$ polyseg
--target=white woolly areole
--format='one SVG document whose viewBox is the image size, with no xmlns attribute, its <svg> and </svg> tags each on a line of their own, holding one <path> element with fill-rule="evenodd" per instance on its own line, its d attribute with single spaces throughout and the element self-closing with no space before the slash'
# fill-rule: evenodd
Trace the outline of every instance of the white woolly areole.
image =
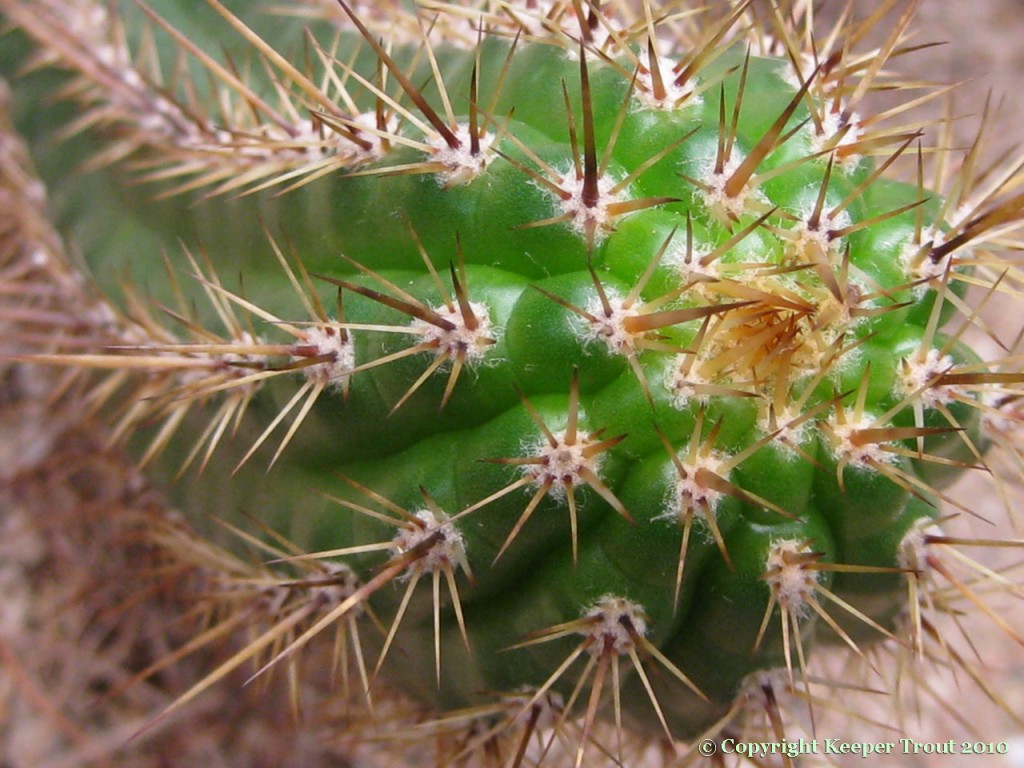
<svg viewBox="0 0 1024 768">
<path fill-rule="evenodd" d="M 305 331 L 301 346 L 313 348 L 315 357 L 327 357 L 325 361 L 302 369 L 309 380 L 335 388 L 342 388 L 347 381 L 351 371 L 355 366 L 354 346 L 350 337 L 342 333 L 341 329 L 328 325 L 312 327 Z M 306 359 L 304 355 L 297 360 Z"/>
<path fill-rule="evenodd" d="M 709 189 L 698 189 L 698 194 L 702 197 L 706 206 L 717 215 L 723 214 L 737 218 L 746 212 L 751 198 L 760 201 L 766 200 L 758 189 L 750 189 L 748 184 L 735 196 L 729 196 L 724 188 L 733 174 L 745 160 L 743 153 L 733 147 L 721 173 L 716 173 L 713 159 L 709 161 L 701 168 L 699 178 Z"/>
<path fill-rule="evenodd" d="M 581 32 L 579 21 L 571 6 L 563 0 L 534 0 L 532 9 L 521 4 L 503 3 L 505 12 L 513 16 L 526 35 L 546 39 L 563 37 L 572 40 L 578 40 Z M 590 31 L 590 38 L 587 42 L 595 48 L 602 49 L 616 41 L 603 23 L 599 23 Z M 578 58 L 578 48 L 568 46 L 565 51 L 567 57 L 574 60 Z M 607 15 L 603 21 L 608 22 Z"/>
<path fill-rule="evenodd" d="M 604 595 L 583 616 L 588 622 L 587 628 L 583 631 L 591 641 L 587 650 L 594 656 L 599 656 L 609 651 L 622 655 L 630 653 L 636 646 L 635 636 L 645 637 L 647 628 L 643 607 L 625 598 L 612 595 Z"/>
<path fill-rule="evenodd" d="M 939 537 L 943 535 L 942 529 L 930 519 L 924 519 L 917 522 L 905 534 L 899 546 L 897 561 L 899 567 L 913 572 L 911 575 L 922 581 L 927 580 L 936 564 L 941 567 L 941 553 L 936 550 L 929 541 L 929 537 Z M 922 595 L 918 600 L 929 600 L 930 598 Z"/>
<path fill-rule="evenodd" d="M 706 510 L 713 515 L 724 493 L 704 485 L 696 478 L 701 469 L 723 478 L 728 478 L 728 472 L 722 472 L 723 457 L 715 453 L 699 455 L 693 462 L 684 460 L 682 456 L 677 457 L 685 473 L 684 477 L 674 470 L 674 480 L 666 501 L 666 510 L 655 518 L 677 521 L 692 515 L 698 510 Z"/>
<path fill-rule="evenodd" d="M 698 365 L 693 365 L 688 373 L 683 372 L 687 359 L 685 355 L 678 355 L 670 375 L 665 378 L 665 384 L 672 397 L 672 403 L 675 408 L 683 410 L 693 401 L 705 405 L 710 399 L 710 393 L 700 391 L 701 385 L 711 385 L 712 381 L 700 375 L 697 371 Z"/>
<path fill-rule="evenodd" d="M 758 427 L 764 435 L 776 433 L 770 444 L 789 458 L 795 459 L 800 455 L 794 447 L 808 441 L 812 427 L 811 420 L 806 420 L 794 426 L 791 424 L 801 417 L 802 413 L 788 405 L 782 411 L 775 413 L 775 426 L 773 430 L 769 418 L 769 411 L 765 407 L 759 418 Z"/>
<path fill-rule="evenodd" d="M 897 386 L 902 386 L 903 394 L 919 393 L 919 397 L 924 406 L 930 408 L 940 404 L 946 404 L 954 400 L 954 394 L 959 390 L 954 386 L 945 386 L 932 383 L 937 377 L 951 370 L 955 363 L 950 355 L 940 355 L 937 349 L 929 349 L 923 360 L 919 355 L 904 360 Z"/>
<path fill-rule="evenodd" d="M 908 530 L 900 543 L 897 561 L 899 567 L 923 574 L 929 570 L 930 546 L 927 539 L 930 535 L 942 535 L 941 529 L 930 520 L 920 521 Z"/>
<path fill-rule="evenodd" d="M 474 155 L 471 150 L 472 142 L 470 127 L 467 123 L 459 123 L 454 132 L 460 143 L 458 148 L 451 148 L 440 135 L 432 137 L 427 142 L 431 148 L 432 159 L 443 166 L 437 177 L 445 187 L 468 183 L 484 172 L 496 155 L 491 149 L 495 139 L 494 134 L 486 133 L 479 137 L 479 151 Z"/>
<path fill-rule="evenodd" d="M 802 51 L 798 54 L 799 71 L 790 59 L 786 43 L 774 36 L 764 35 L 766 42 L 766 55 L 785 59 L 785 63 L 779 66 L 777 73 L 781 80 L 793 88 L 794 92 L 799 90 L 805 81 L 814 71 L 817 66 L 817 62 L 812 52 Z"/>
<path fill-rule="evenodd" d="M 480 302 L 470 302 L 469 306 L 477 322 L 477 328 L 470 329 L 467 325 L 459 305 L 432 307 L 431 311 L 453 325 L 453 329 L 446 329 L 418 318 L 414 319 L 409 326 L 424 342 L 433 345 L 435 354 L 452 358 L 460 358 L 466 362 L 475 362 L 482 358 L 493 341 L 491 334 L 492 328 L 487 306 Z"/>
<path fill-rule="evenodd" d="M 704 282 L 713 282 L 721 278 L 721 273 L 718 260 L 703 265 L 700 261 L 712 251 L 709 247 L 693 245 L 688 247 L 686 242 L 674 241 L 667 250 L 662 260 L 665 265 L 673 269 L 684 283 L 695 283 L 692 288 L 703 294 Z"/>
<path fill-rule="evenodd" d="M 611 353 L 629 355 L 635 352 L 637 334 L 627 330 L 624 323 L 627 318 L 640 316 L 636 310 L 623 308 L 623 299 L 609 291 L 606 296 L 611 312 L 607 312 L 599 296 L 592 297 L 585 309 L 588 314 L 598 319 L 596 323 L 587 319 L 581 330 L 582 340 L 586 342 L 603 342 Z"/>
<path fill-rule="evenodd" d="M 853 442 L 854 435 L 857 431 L 877 428 L 873 421 L 875 417 L 869 414 L 865 414 L 858 419 L 854 420 L 848 419 L 845 424 L 831 423 L 830 428 L 839 442 L 834 448 L 834 453 L 837 458 L 846 458 L 850 465 L 857 468 L 873 470 L 872 463 L 892 463 L 896 460 L 894 454 L 885 451 L 880 444 L 873 442 L 858 445 Z"/>
<path fill-rule="evenodd" d="M 393 540 L 392 545 L 397 554 L 404 554 L 432 540 L 424 554 L 409 565 L 405 575 L 442 572 L 457 566 L 463 566 L 466 558 L 463 537 L 454 524 L 445 519 L 440 519 L 430 510 L 424 509 L 416 512 L 414 516 L 422 525 L 409 524 L 402 527 Z"/>
<path fill-rule="evenodd" d="M 928 228 L 922 232 L 920 244 L 910 240 L 903 246 L 899 258 L 910 279 L 929 281 L 942 279 L 946 272 L 951 270 L 952 261 L 955 251 L 948 252 L 936 262 L 930 256 L 932 249 L 942 246 L 946 241 L 946 236 L 936 228 Z M 929 289 L 926 283 L 916 286 L 915 291 L 919 296 Z M 970 252 L 967 248 L 968 259 Z"/>
<path fill-rule="evenodd" d="M 552 27 L 564 31 L 569 31 L 564 20 L 566 15 L 562 13 L 555 13 L 562 5 L 561 0 L 535 0 L 532 8 L 527 7 L 509 8 L 515 19 L 527 35 L 539 37 L 548 37 Z M 576 25 L 574 31 L 577 35 L 580 31 L 574 14 L 569 14 L 571 22 Z M 558 22 L 551 20 L 558 17 Z"/>
<path fill-rule="evenodd" d="M 657 64 L 665 92 L 664 97 L 659 99 L 654 95 L 654 81 L 652 70 L 655 64 L 650 61 L 649 53 L 646 48 L 639 53 L 641 67 L 637 76 L 637 87 L 635 91 L 635 97 L 643 106 L 651 109 L 668 111 L 676 109 L 685 103 L 689 106 L 701 105 L 703 99 L 694 93 L 695 81 L 693 80 L 681 86 L 675 83 L 676 76 L 673 70 L 678 60 L 659 55 Z"/>
<path fill-rule="evenodd" d="M 843 210 L 834 216 L 830 216 L 825 210 L 821 212 L 818 226 L 812 229 L 808 225 L 808 221 L 813 213 L 814 201 L 809 201 L 805 209 L 797 212 L 798 220 L 788 232 L 792 237 L 787 244 L 789 248 L 803 254 L 812 252 L 812 247 L 820 248 L 822 254 L 838 253 L 842 251 L 843 238 L 833 238 L 829 236 L 829 232 L 844 229 L 852 224 L 852 220 L 847 211 Z"/>
<path fill-rule="evenodd" d="M 808 610 L 808 603 L 812 597 L 820 576 L 818 572 L 809 568 L 803 563 L 787 563 L 787 556 L 806 554 L 809 550 L 805 544 L 795 539 L 787 539 L 771 543 L 766 563 L 765 580 L 769 585 L 778 602 L 786 609 L 800 615 Z"/>
<path fill-rule="evenodd" d="M 608 206 L 623 199 L 624 191 L 612 196 L 611 191 L 617 181 L 603 175 L 598 181 L 598 194 L 596 204 L 588 207 L 583 200 L 584 178 L 576 178 L 574 174 L 565 174 L 559 182 L 559 187 L 570 195 L 566 200 L 556 196 L 557 204 L 563 214 L 570 216 L 569 225 L 576 232 L 584 236 L 589 230 L 595 232 L 595 238 L 599 239 L 610 228 L 611 216 L 608 211 Z"/>
<path fill-rule="evenodd" d="M 860 116 L 856 113 L 851 113 L 847 123 L 841 123 L 842 111 L 835 111 L 829 108 L 821 119 L 821 133 L 815 131 L 810 143 L 811 152 L 816 153 L 853 145 L 859 140 L 863 132 L 860 123 Z M 845 155 L 833 154 L 835 164 L 841 167 L 849 168 L 858 164 L 863 156 L 857 153 L 850 153 Z M 824 154 L 823 158 L 827 161 L 829 154 Z"/>
<path fill-rule="evenodd" d="M 536 446 L 528 450 L 527 455 L 537 456 L 543 460 L 539 463 L 524 465 L 522 469 L 524 475 L 530 478 L 535 486 L 550 485 L 550 494 L 560 500 L 564 499 L 566 487 L 573 487 L 586 482 L 582 475 L 587 471 L 597 474 L 601 463 L 601 453 L 586 457 L 585 451 L 589 443 L 578 438 L 573 444 L 567 444 L 565 430 L 552 433 L 557 445 L 553 448 L 546 438 L 541 440 Z"/>
</svg>

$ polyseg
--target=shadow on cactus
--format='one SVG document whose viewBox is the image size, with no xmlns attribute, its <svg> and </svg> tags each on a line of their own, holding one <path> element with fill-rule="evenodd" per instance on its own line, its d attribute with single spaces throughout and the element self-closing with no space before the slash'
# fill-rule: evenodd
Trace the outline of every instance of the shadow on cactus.
<svg viewBox="0 0 1024 768">
<path fill-rule="evenodd" d="M 93 294 L 66 334 L 64 320 L 27 297 L 15 336 L 23 360 L 69 368 L 86 384 L 75 390 L 154 471 L 177 475 L 177 506 L 196 517 L 214 515 L 254 557 L 237 556 L 177 522 L 154 526 L 153 538 L 181 568 L 195 569 L 198 600 L 219 616 L 189 644 L 134 676 L 140 680 L 197 651 L 249 634 L 162 715 L 186 706 L 240 667 L 259 679 L 287 666 L 297 707 L 309 644 L 334 642 L 339 706 L 376 710 L 383 695 L 416 703 L 406 738 L 441 745 L 440 765 L 634 764 L 649 743 L 673 766 L 705 759 L 686 745 L 759 733 L 778 741 L 843 688 L 891 688 L 880 667 L 909 659 L 961 667 L 978 680 L 978 663 L 949 645 L 938 627 L 970 608 L 1022 642 L 991 602 L 993 588 L 1020 593 L 1010 579 L 967 556 L 972 547 L 1019 547 L 987 536 L 976 508 L 948 490 L 967 470 L 1001 476 L 990 454 L 1016 456 L 1021 354 L 980 318 L 987 303 L 1020 292 L 1020 272 L 998 252 L 1014 248 L 1024 206 L 1019 175 L 982 170 L 979 140 L 956 158 L 942 126 L 899 124 L 907 108 L 942 94 L 892 76 L 914 8 L 844 22 L 812 39 L 810 4 L 732 3 L 721 8 L 554 2 L 388 5 L 298 2 L 273 24 L 212 0 L 201 11 L 167 0 L 114 13 L 105 3 L 2 0 L 4 14 L 40 47 L 25 60 L 71 72 L 57 87 L 82 110 L 73 122 L 50 104 L 24 123 L 59 125 L 69 138 L 55 153 L 97 171 L 86 201 L 39 165 L 68 221 L 90 220 L 80 245 L 98 281 L 116 300 Z M 811 669 L 816 647 L 837 646 L 869 662 L 866 680 L 824 679 Z M 8 287 L 41 283 L 24 255 L 4 258 Z M 861 111 L 873 92 L 905 89 L 906 103 L 869 117 Z M 978 517 L 976 539 L 944 532 L 956 517 Z M 889 27 L 877 50 L 862 44 L 876 26 Z M 52 248 L 38 258 L 62 265 L 72 263 Z M 365 742 L 380 740 L 383 721 L 366 727 Z M 119 187 L 126 167 L 144 187 Z M 131 245 L 163 242 L 164 255 Z M 22 90 L 49 75 L 32 72 Z"/>
</svg>

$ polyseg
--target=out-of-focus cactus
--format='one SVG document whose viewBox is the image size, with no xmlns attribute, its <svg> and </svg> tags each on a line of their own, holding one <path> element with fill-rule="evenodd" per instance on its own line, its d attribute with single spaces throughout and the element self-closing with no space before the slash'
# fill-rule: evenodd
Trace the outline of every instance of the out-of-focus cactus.
<svg viewBox="0 0 1024 768">
<path fill-rule="evenodd" d="M 821 699 L 830 686 L 807 671 L 818 646 L 958 661 L 935 630 L 942 616 L 977 607 L 1017 636 L 986 604 L 984 583 L 1017 588 L 959 551 L 988 541 L 944 534 L 946 519 L 975 511 L 946 490 L 965 470 L 990 471 L 989 446 L 1011 446 L 1021 379 L 1019 355 L 1007 340 L 994 358 L 970 347 L 990 298 L 1020 291 L 1018 270 L 1006 257 L 1024 213 L 1019 174 L 981 171 L 976 143 L 961 159 L 926 134 L 934 126 L 900 123 L 906 107 L 936 95 L 889 72 L 907 50 L 908 8 L 873 50 L 862 42 L 884 14 L 811 36 L 812 4 L 722 3 L 722 9 L 627 3 L 291 4 L 276 21 L 253 17 L 247 4 L 153 2 L 123 9 L 98 2 L 0 0 L 20 76 L 14 116 L 28 137 L 59 127 L 64 143 L 36 156 L 61 225 L 77 240 L 97 287 L 82 288 L 54 236 L 13 225 L 3 268 L 15 360 L 71 371 L 66 398 L 105 416 L 113 435 L 158 475 L 177 475 L 170 492 L 191 521 L 155 524 L 150 539 L 217 622 L 139 675 L 144 678 L 247 627 L 249 637 L 163 711 L 179 710 L 246 664 L 257 678 L 286 666 L 297 694 L 307 645 L 334 636 L 339 699 L 372 712 L 383 681 L 418 713 L 414 739 L 451 741 L 438 760 L 520 765 L 635 760 L 633 739 L 674 745 L 737 734 L 763 715 L 781 741 L 780 699 Z M 263 560 L 258 566 L 195 533 L 212 514 Z M 903 89 L 906 102 L 878 116 L 861 113 L 864 100 L 879 89 Z M 31 185 L 6 172 L 7 190 L 26 196 Z M 74 291 L 75 306 L 48 304 L 58 289 Z"/>
</svg>

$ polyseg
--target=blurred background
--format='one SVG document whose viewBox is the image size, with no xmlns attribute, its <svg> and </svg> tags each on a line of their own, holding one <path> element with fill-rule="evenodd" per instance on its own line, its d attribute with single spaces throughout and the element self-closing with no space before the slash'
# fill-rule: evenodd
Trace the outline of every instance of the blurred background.
<svg viewBox="0 0 1024 768">
<path fill-rule="evenodd" d="M 985 142 L 987 159 L 998 167 L 1013 166 L 1024 158 L 1024 0 L 920 0 L 913 25 L 913 44 L 941 43 L 897 58 L 890 69 L 910 77 L 937 83 L 963 83 L 951 95 L 956 122 L 954 132 L 957 147 L 966 150 L 974 142 L 987 101 L 992 114 Z M 909 723 L 920 723 L 915 738 L 939 741 L 969 736 L 971 725 L 984 740 L 1007 740 L 1011 752 L 1005 756 L 901 756 L 900 765 L 952 768 L 961 765 L 982 768 L 1024 768 L 1024 647 L 985 618 L 973 615 L 963 624 L 974 648 L 971 657 L 983 669 L 993 684 L 992 697 L 981 691 L 962 671 L 956 675 L 938 665 L 928 667 L 925 673 L 940 702 L 922 703 L 920 716 L 910 716 Z M 989 480 L 975 473 L 955 489 L 956 499 L 970 499 L 970 507 L 994 522 L 991 526 L 974 519 L 961 526 L 965 535 L 1019 539 L 1024 531 L 1024 493 L 1018 473 L 1014 472 L 1008 513 Z M 1012 344 L 1024 323 L 1024 298 L 1000 297 L 985 313 L 994 331 L 1004 342 Z M 849 5 L 860 19 L 891 3 L 877 0 L 826 0 L 812 4 L 819 29 L 830 28 Z M 1013 569 L 1016 583 L 1021 584 L 1021 551 L 973 547 L 963 551 L 995 568 Z M 1020 594 L 1006 596 L 997 609 L 1019 631 L 1024 633 L 1024 607 Z M 915 114 L 941 118 L 947 111 L 947 100 L 938 99 L 921 107 Z M 873 42 L 880 44 L 893 26 L 885 22 L 874 31 Z M 894 95 L 878 94 L 874 98 L 881 109 L 894 103 Z M 894 24 L 906 3 L 899 3 L 885 18 Z M 992 347 L 991 338 L 974 338 L 975 345 Z M 963 634 L 950 640 L 964 646 Z M 997 695 L 1003 697 L 1003 707 L 991 700 Z M 866 740 L 878 739 L 879 730 L 875 729 Z"/>
</svg>

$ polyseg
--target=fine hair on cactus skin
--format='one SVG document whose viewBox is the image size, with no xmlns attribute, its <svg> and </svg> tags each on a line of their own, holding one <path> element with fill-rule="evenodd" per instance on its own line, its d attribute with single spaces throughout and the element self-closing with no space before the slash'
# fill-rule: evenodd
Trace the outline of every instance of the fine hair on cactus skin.
<svg viewBox="0 0 1024 768">
<path fill-rule="evenodd" d="M 959 115 L 916 119 L 913 112 L 947 96 L 950 88 L 900 76 L 900 63 L 929 46 L 913 37 L 914 1 L 885 0 L 861 17 L 852 2 L 833 25 L 815 28 L 819 4 L 803 0 L 693 2 L 303 0 L 255 10 L 243 0 L 0 0 L 8 32 L 0 62 L 11 89 L 0 116 L 0 191 L 11 204 L 0 220 L 0 350 L 21 400 L 42 403 L 37 436 L 2 480 L 13 502 L 3 524 L 29 531 L 55 569 L 105 558 L 94 579 L 55 595 L 103 633 L 87 705 L 46 698 L 0 636 L 0 657 L 21 692 L 47 715 L 77 765 L 112 765 L 221 696 L 230 704 L 205 715 L 237 733 L 263 729 L 344 764 L 498 766 L 765 764 L 735 744 L 822 738 L 899 743 L 923 709 L 946 707 L 931 670 L 948 671 L 1023 729 L 1024 716 L 997 686 L 971 626 L 1024 648 L 1024 630 L 1011 618 L 1022 593 L 1014 529 L 1021 460 L 1024 328 L 992 321 L 992 310 L 1022 296 L 1023 160 L 988 161 L 983 144 L 999 118 L 987 106 L 972 142 L 954 140 Z M 997 504 L 961 490 L 973 475 Z M 781 748 L 767 763 L 794 766 L 795 755 Z M 62 511 L 46 510 L 31 494 L 52 494 Z M 1005 754 L 1005 741 L 982 741 L 985 755 Z M 893 105 L 868 111 L 883 92 Z"/>
</svg>

